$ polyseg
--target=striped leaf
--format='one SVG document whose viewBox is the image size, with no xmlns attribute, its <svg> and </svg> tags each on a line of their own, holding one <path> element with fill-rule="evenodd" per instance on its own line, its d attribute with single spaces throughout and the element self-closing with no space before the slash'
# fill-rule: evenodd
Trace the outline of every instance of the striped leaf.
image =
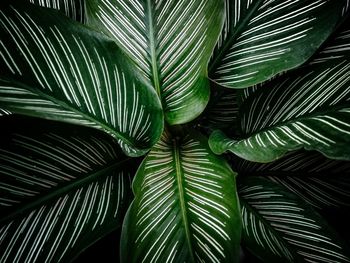
<svg viewBox="0 0 350 263">
<path fill-rule="evenodd" d="M 349 0 L 226 0 L 226 21 L 223 29 L 209 69 L 211 79 L 224 86 L 232 88 L 245 88 L 269 79 L 280 72 L 299 66 L 309 58 L 332 32 L 339 21 L 348 10 L 350 4 Z"/>
<path fill-rule="evenodd" d="M 10 111 L 3 109 L 0 108 L 0 116 L 4 116 L 9 115 L 12 113 Z"/>
<path fill-rule="evenodd" d="M 163 116 L 159 99 L 153 89 L 136 69 L 133 64 L 122 52 L 112 40 L 62 16 L 55 11 L 34 6 L 30 4 L 21 3 L 20 5 L 7 5 L 0 10 L 0 49 L 2 69 L 0 75 L 0 107 L 18 113 L 45 118 L 81 124 L 102 129 L 118 139 L 126 153 L 133 156 L 144 154 L 160 137 L 163 127 Z"/>
<path fill-rule="evenodd" d="M 315 207 L 320 209 L 336 207 L 337 208 L 350 205 L 350 162 L 346 161 L 341 161 L 328 159 L 316 152 L 297 151 L 288 153 L 282 158 L 273 162 L 264 164 L 251 162 L 242 159 L 233 161 L 235 165 L 233 169 L 241 175 L 256 175 L 263 176 L 285 187 L 290 191 L 302 198 L 302 199 Z"/>
<path fill-rule="evenodd" d="M 55 9 L 60 11 L 72 19 L 79 22 L 84 23 L 85 19 L 85 0 L 26 0 L 24 1 L 28 1 L 31 3 L 42 7 Z"/>
<path fill-rule="evenodd" d="M 301 199 L 287 191 L 281 186 L 262 177 L 245 177 L 241 183 L 243 184 L 239 187 L 239 192 L 243 222 L 243 244 L 252 252 L 266 262 L 330 262 L 350 262 L 348 252 L 344 244 L 318 213 L 317 213 Z"/>
<path fill-rule="evenodd" d="M 14 118 L 10 116 L 0 119 L 1 127 L 5 127 L 0 138 L 0 239 L 0 262 L 65 262 L 69 261 L 89 245 L 120 226 L 131 195 L 130 176 L 133 172 L 134 162 L 122 155 L 116 142 L 110 137 L 96 130 L 65 124 L 46 121 L 37 121 L 32 119 Z"/>
<path fill-rule="evenodd" d="M 220 32 L 223 21 L 224 0 L 195 0 L 191 1 L 181 0 L 118 0 L 101 0 L 97 1 L 87 0 L 87 23 L 113 37 L 120 47 L 134 60 L 145 77 L 161 97 L 166 120 L 171 124 L 185 123 L 195 118 L 204 110 L 209 98 L 209 81 L 207 77 L 207 65 Z"/>
<path fill-rule="evenodd" d="M 260 162 L 269 162 L 282 156 L 288 151 L 303 148 L 310 150 L 316 150 L 331 158 L 350 160 L 350 152 L 348 146 L 350 142 L 350 33 L 350 20 L 347 20 L 339 31 L 327 45 L 308 65 L 295 72 L 283 76 L 265 85 L 254 92 L 245 100 L 240 109 L 240 121 L 244 139 L 231 140 L 220 132 L 215 132 L 211 138 L 211 145 L 214 152 L 219 153 L 229 150 L 241 157 L 248 160 Z"/>
<path fill-rule="evenodd" d="M 241 220 L 235 185 L 235 175 L 224 160 L 211 153 L 204 137 L 188 131 L 186 136 L 182 139 L 165 134 L 162 139 L 151 151 L 145 159 L 138 171 L 133 183 L 133 189 L 136 196 L 127 214 L 123 226 L 121 250 L 122 262 L 237 262 L 239 257 L 239 251 Z"/>
</svg>

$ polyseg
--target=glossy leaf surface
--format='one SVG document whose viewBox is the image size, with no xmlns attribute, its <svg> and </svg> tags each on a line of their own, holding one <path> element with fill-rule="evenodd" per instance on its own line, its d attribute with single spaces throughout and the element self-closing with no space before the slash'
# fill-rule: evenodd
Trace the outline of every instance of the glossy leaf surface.
<svg viewBox="0 0 350 263">
<path fill-rule="evenodd" d="M 228 150 L 247 160 L 262 162 L 269 162 L 282 156 L 288 151 L 303 148 L 310 150 L 316 150 L 331 158 L 350 160 L 350 152 L 348 147 L 350 140 L 350 47 L 349 19 L 344 24 L 318 55 L 306 66 L 291 74 L 285 75 L 265 85 L 254 92 L 245 100 L 240 109 L 241 128 L 244 139 L 231 140 L 218 131 L 212 135 L 211 142 L 212 149 L 218 154 Z"/>
<path fill-rule="evenodd" d="M 224 7 L 224 0 L 195 0 L 191 1 L 179 0 L 156 1 L 152 0 L 122 0 L 118 1 L 110 0 L 88 1 L 87 0 L 87 23 L 111 36 L 136 63 L 149 84 L 153 86 L 161 98 L 166 119 L 169 124 L 181 124 L 192 120 L 203 111 L 209 99 L 209 81 L 207 77 L 207 65 L 220 32 L 223 21 Z"/>
<path fill-rule="evenodd" d="M 234 88 L 243 88 L 251 86 L 269 79 L 280 72 L 299 66 L 309 58 L 332 32 L 347 10 L 350 3 L 346 0 L 233 0 L 226 0 L 226 20 L 213 59 L 210 64 L 210 78 L 224 86 Z"/>
<path fill-rule="evenodd" d="M 118 139 L 126 153 L 133 156 L 144 154 L 159 138 L 163 128 L 163 116 L 160 103 L 154 90 L 135 69 L 133 64 L 119 49 L 112 40 L 62 16 L 56 11 L 42 8 L 28 4 L 22 3 L 18 5 L 7 5 L 0 10 L 0 33 L 2 41 L 0 48 L 1 53 L 0 96 L 0 107 L 18 113 L 45 118 L 82 124 L 102 129 Z"/>
<path fill-rule="evenodd" d="M 181 139 L 165 134 L 162 139 L 151 151 L 143 162 L 133 182 L 133 189 L 136 197 L 131 206 L 124 222 L 122 237 L 121 254 L 123 262 L 233 262 L 237 262 L 239 257 L 239 251 L 241 220 L 235 185 L 235 175 L 226 162 L 210 152 L 205 138 L 196 133 L 189 132 L 187 136 Z"/>
</svg>

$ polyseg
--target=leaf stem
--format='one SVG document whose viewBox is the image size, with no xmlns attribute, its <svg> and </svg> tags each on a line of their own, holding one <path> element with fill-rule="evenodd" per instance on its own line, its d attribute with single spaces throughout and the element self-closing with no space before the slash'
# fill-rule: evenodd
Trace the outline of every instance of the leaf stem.
<svg viewBox="0 0 350 263">
<path fill-rule="evenodd" d="M 40 196 L 35 201 L 24 204 L 20 207 L 16 208 L 16 210 L 10 213 L 6 216 L 0 219 L 0 224 L 2 225 L 14 219 L 18 215 L 27 213 L 29 211 L 41 206 L 41 205 L 46 204 L 50 201 L 56 198 L 76 189 L 96 180 L 105 176 L 110 175 L 109 171 L 114 169 L 120 166 L 122 166 L 127 162 L 131 160 L 131 158 L 127 158 L 127 159 L 116 163 L 114 162 L 108 166 L 100 170 L 96 171 L 89 175 L 83 176 L 75 181 L 73 182 L 69 182 L 66 186 L 62 186 L 58 189 L 51 191 L 48 194 Z"/>
</svg>

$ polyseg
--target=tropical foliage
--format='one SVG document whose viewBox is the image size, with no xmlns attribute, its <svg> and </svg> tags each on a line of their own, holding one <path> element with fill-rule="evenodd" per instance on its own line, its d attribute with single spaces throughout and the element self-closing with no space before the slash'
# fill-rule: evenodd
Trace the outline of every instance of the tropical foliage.
<svg viewBox="0 0 350 263">
<path fill-rule="evenodd" d="M 28 0 L 2 0 L 0 4 L 0 121 L 2 129 L 0 140 L 0 262 L 71 262 L 84 250 L 116 229 L 120 230 L 120 262 L 238 262 L 242 250 L 266 262 L 350 262 L 348 244 L 327 220 L 326 211 L 348 208 L 350 201 L 350 45 L 349 0 Z"/>
</svg>

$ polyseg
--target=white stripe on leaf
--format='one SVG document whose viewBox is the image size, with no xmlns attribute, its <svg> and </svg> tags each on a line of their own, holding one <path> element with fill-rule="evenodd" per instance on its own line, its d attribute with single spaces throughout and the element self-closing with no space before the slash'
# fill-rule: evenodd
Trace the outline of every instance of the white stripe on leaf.
<svg viewBox="0 0 350 263">
<path fill-rule="evenodd" d="M 301 200 L 287 192 L 277 184 L 266 179 L 255 177 L 246 177 L 239 191 L 240 198 L 242 205 L 243 227 L 243 240 L 254 252 L 268 260 L 286 260 L 290 262 L 302 261 L 325 262 L 349 262 L 350 260 L 343 246 L 344 245 L 335 235 L 329 227 L 320 217 L 320 216 L 309 207 Z"/>
<path fill-rule="evenodd" d="M 349 2 L 345 0 L 339 3 L 324 0 L 310 1 L 291 0 L 283 1 L 276 0 L 272 1 L 268 0 L 249 1 L 245 0 L 226 0 L 226 21 L 213 56 L 210 66 L 210 77 L 221 85 L 233 88 L 242 88 L 251 86 L 264 81 L 284 71 L 298 66 L 310 57 L 332 31 L 345 14 Z M 304 48 L 308 41 L 312 42 L 313 47 Z M 324 16 L 324 12 L 332 13 L 332 21 L 328 16 Z M 321 38 L 319 33 L 321 29 L 324 34 Z M 301 47 L 304 52 L 299 52 Z"/>
<path fill-rule="evenodd" d="M 224 2 L 210 0 L 189 2 L 184 0 L 176 1 L 154 1 L 126 0 L 120 1 L 102 0 L 91 9 L 94 13 L 89 14 L 88 23 L 93 26 L 97 26 L 113 38 L 136 63 L 143 75 L 154 88 L 162 100 L 166 116 L 168 122 L 174 124 L 184 123 L 197 117 L 203 110 L 208 99 L 209 82 L 205 80 L 207 73 L 207 66 L 210 55 L 220 30 Z"/>
<path fill-rule="evenodd" d="M 237 229 L 237 225 L 232 222 L 239 224 L 240 218 L 235 218 L 238 214 L 233 205 L 234 200 L 228 201 L 227 192 L 232 192 L 232 175 L 227 166 L 209 152 L 203 141 L 198 141 L 189 136 L 180 141 L 166 133 L 162 139 L 148 155 L 141 166 L 133 184 L 136 197 L 125 222 L 125 228 L 122 235 L 129 235 L 128 241 L 122 244 L 122 251 L 127 251 L 128 246 L 136 244 L 137 249 L 136 258 L 128 254 L 122 257 L 125 261 L 136 262 L 163 262 L 170 258 L 181 261 L 194 260 L 209 260 L 220 263 L 223 259 L 228 260 L 234 255 L 239 242 L 233 228 Z"/>
<path fill-rule="evenodd" d="M 53 261 L 65 260 L 86 247 L 98 236 L 105 234 L 112 230 L 120 223 L 121 215 L 125 209 L 125 203 L 130 190 L 128 177 L 132 166 L 122 163 L 127 160 L 120 151 L 117 144 L 114 140 L 100 132 L 95 134 L 85 128 L 69 126 L 63 126 L 54 123 L 30 122 L 22 117 L 14 120 L 15 124 L 21 122 L 21 129 L 13 128 L 10 117 L 1 121 L 3 125 L 10 127 L 3 135 L 0 152 L 0 165 L 1 183 L 0 209 L 3 216 L 1 221 L 0 232 L 1 239 L 0 250 L 3 252 L 0 257 L 0 262 L 35 261 L 40 260 Z"/>
<path fill-rule="evenodd" d="M 137 73 L 128 68 L 130 64 L 117 48 L 107 37 L 85 29 L 76 32 L 76 25 L 63 17 L 57 20 L 50 16 L 44 25 L 40 21 L 40 15 L 42 11 L 34 8 L 30 14 L 23 11 L 21 7 L 11 7 L 0 11 L 0 22 L 3 26 L 2 32 L 9 40 L 1 43 L 0 48 L 1 56 L 7 66 L 6 73 L 1 82 L 0 101 L 5 108 L 16 112 L 82 124 L 100 128 L 123 141 L 124 149 L 134 155 L 142 154 L 145 150 L 146 146 L 154 144 L 162 129 L 162 121 L 160 103 L 154 92 Z M 17 78 L 16 84 L 11 84 L 8 79 Z M 105 52 L 112 48 L 114 52 Z M 13 49 L 13 44 L 19 52 Z"/>
</svg>

